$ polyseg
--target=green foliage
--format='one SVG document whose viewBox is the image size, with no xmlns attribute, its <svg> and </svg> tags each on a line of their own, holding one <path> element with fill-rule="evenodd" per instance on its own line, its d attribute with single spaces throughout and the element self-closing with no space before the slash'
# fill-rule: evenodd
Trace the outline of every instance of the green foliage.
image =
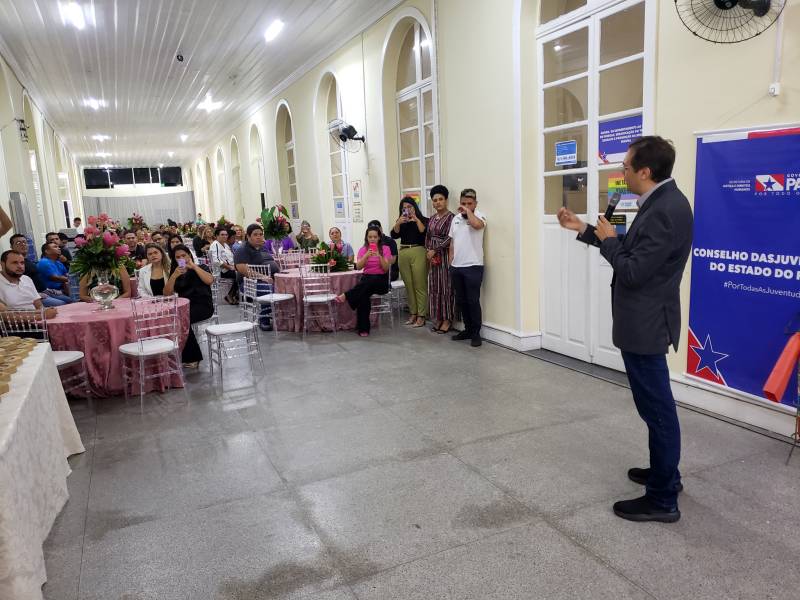
<svg viewBox="0 0 800 600">
<path fill-rule="evenodd" d="M 324 242 L 319 245 L 318 253 L 312 257 L 311 262 L 313 264 L 322 265 L 326 264 L 330 265 L 332 272 L 340 272 L 349 270 L 349 264 L 346 257 L 334 249 Z"/>
</svg>

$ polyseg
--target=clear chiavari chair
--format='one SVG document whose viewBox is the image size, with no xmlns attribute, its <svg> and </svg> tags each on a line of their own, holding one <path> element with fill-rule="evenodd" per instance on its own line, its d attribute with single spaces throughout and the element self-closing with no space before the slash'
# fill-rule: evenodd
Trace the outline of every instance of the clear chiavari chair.
<svg viewBox="0 0 800 600">
<path fill-rule="evenodd" d="M 329 265 L 305 264 L 300 267 L 302 286 L 304 316 L 303 331 L 304 337 L 308 332 L 308 326 L 311 321 L 325 320 L 326 313 L 334 335 L 337 330 L 337 308 L 334 304 L 336 296 L 333 292 Z"/>
<path fill-rule="evenodd" d="M 255 302 L 262 306 L 269 306 L 269 315 L 271 316 L 274 336 L 278 336 L 277 320 L 291 321 L 293 326 L 296 318 L 295 301 L 294 294 L 276 292 L 271 264 L 264 265 L 248 265 L 249 274 L 258 282 L 256 291 Z"/>
<path fill-rule="evenodd" d="M 31 338 L 41 343 L 49 341 L 45 308 L 28 310 L 9 310 L 0 314 L 0 332 L 4 337 L 13 336 Z M 80 391 L 86 398 L 91 408 L 92 396 L 85 359 L 84 353 L 76 350 L 53 350 L 52 354 L 60 376 L 65 393 L 74 393 Z"/>
<path fill-rule="evenodd" d="M 372 298 L 371 315 L 378 315 L 378 323 L 380 323 L 380 315 L 389 315 L 391 328 L 394 329 L 394 303 L 391 292 L 392 292 L 390 277 L 391 275 L 391 269 L 386 275 L 389 282 L 389 290 L 386 294 L 380 295 L 374 295 Z"/>
<path fill-rule="evenodd" d="M 214 365 L 216 364 L 220 373 L 220 382 L 224 380 L 224 364 L 225 360 L 247 356 L 249 360 L 252 374 L 253 362 L 253 357 L 257 357 L 263 371 L 264 365 L 257 332 L 258 315 L 260 307 L 254 299 L 257 294 L 257 280 L 250 277 L 243 277 L 242 296 L 239 304 L 242 321 L 210 325 L 206 329 L 207 349 L 212 379 L 214 375 Z"/>
<path fill-rule="evenodd" d="M 144 297 L 131 300 L 136 341 L 124 344 L 119 347 L 122 363 L 123 385 L 126 402 L 129 396 L 128 385 L 133 392 L 133 384 L 138 382 L 140 401 L 142 411 L 147 379 L 171 379 L 175 374 L 184 386 L 181 358 L 180 335 L 181 331 L 177 300 L 178 296 L 174 294 L 170 296 Z"/>
</svg>

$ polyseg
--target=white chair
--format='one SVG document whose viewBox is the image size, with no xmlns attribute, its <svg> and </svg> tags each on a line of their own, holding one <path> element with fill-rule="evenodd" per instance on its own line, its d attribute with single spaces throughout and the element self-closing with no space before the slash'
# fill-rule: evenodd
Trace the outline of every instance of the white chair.
<svg viewBox="0 0 800 600">
<path fill-rule="evenodd" d="M 307 334 L 309 321 L 324 318 L 326 312 L 334 334 L 337 330 L 337 309 L 335 305 L 336 294 L 332 291 L 330 268 L 327 264 L 322 265 L 314 264 L 307 264 L 300 267 L 302 286 L 304 315 L 303 316 L 303 336 Z"/>
<path fill-rule="evenodd" d="M 211 286 L 213 313 L 208 319 L 191 324 L 198 342 L 200 345 L 206 341 L 206 330 L 208 326 L 215 324 L 219 324 L 219 305 L 221 297 L 222 288 L 219 275 L 213 275 L 213 280 Z"/>
<path fill-rule="evenodd" d="M 128 385 L 138 381 L 141 407 L 143 412 L 143 401 L 145 393 L 145 381 L 152 379 L 161 379 L 177 375 L 184 386 L 184 381 L 181 360 L 180 335 L 180 323 L 178 314 L 177 295 L 148 297 L 131 300 L 136 337 L 136 341 L 124 344 L 118 348 L 121 356 L 124 391 L 126 402 L 129 396 Z"/>
<path fill-rule="evenodd" d="M 206 330 L 208 357 L 212 379 L 214 375 L 214 365 L 219 366 L 220 382 L 224 377 L 224 360 L 248 356 L 252 372 L 252 356 L 257 356 L 263 371 L 264 366 L 257 331 L 257 323 L 259 306 L 253 299 L 257 293 L 257 280 L 250 278 L 244 278 L 242 298 L 240 304 L 242 320 L 237 322 L 209 325 Z"/>
<path fill-rule="evenodd" d="M 4 337 L 11 336 L 16 336 L 32 338 L 41 343 L 49 341 L 45 312 L 46 308 L 29 310 L 10 310 L 0 315 L 0 331 Z M 52 354 L 60 376 L 65 393 L 72 393 L 79 390 L 85 394 L 90 410 L 92 406 L 92 393 L 86 368 L 84 352 L 74 350 L 60 351 L 53 350 Z M 74 373 L 65 377 L 70 371 L 74 371 Z"/>
<path fill-rule="evenodd" d="M 293 250 L 288 252 L 275 254 L 274 258 L 278 263 L 282 270 L 286 270 L 300 267 L 301 265 L 305 263 L 305 254 L 300 251 Z"/>
<path fill-rule="evenodd" d="M 401 321 L 403 307 L 406 300 L 406 289 L 402 279 L 398 279 L 390 282 L 390 298 L 397 311 L 397 315 L 398 321 Z"/>
<path fill-rule="evenodd" d="M 258 295 L 252 299 L 261 306 L 270 305 L 270 314 L 272 321 L 274 337 L 278 336 L 277 320 L 291 320 L 293 324 L 296 318 L 295 302 L 295 298 L 294 294 L 286 293 L 279 293 L 275 291 L 272 269 L 271 265 L 248 265 L 248 271 L 256 281 L 256 294 L 258 294 L 258 282 L 268 282 L 270 285 L 270 293 Z"/>
</svg>

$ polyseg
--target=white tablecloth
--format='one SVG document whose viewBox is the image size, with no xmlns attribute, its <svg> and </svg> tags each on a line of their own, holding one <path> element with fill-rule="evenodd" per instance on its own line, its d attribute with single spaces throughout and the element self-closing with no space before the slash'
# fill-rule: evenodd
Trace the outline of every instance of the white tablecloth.
<svg viewBox="0 0 800 600">
<path fill-rule="evenodd" d="M 73 454 L 85 452 L 68 405 L 49 344 L 43 343 L 38 345 L 24 361 L 12 378 L 10 391 L 0 398 L 0 599 L 27 600 L 42 600 L 41 587 L 46 581 L 43 545 L 58 514 L 68 498 L 66 479 L 71 471 L 66 458 Z"/>
</svg>

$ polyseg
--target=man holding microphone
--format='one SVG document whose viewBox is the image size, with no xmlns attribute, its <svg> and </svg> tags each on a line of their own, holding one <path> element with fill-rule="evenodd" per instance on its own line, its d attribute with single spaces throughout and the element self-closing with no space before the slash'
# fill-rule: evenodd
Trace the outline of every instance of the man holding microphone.
<svg viewBox="0 0 800 600">
<path fill-rule="evenodd" d="M 680 281 L 691 249 L 693 229 L 693 215 L 688 201 L 671 177 L 676 154 L 672 143 L 657 136 L 644 136 L 630 144 L 622 165 L 628 190 L 638 196 L 639 212 L 625 235 L 617 236 L 615 227 L 602 215 L 595 226 L 587 225 L 566 207 L 559 209 L 557 216 L 562 227 L 578 232 L 577 240 L 597 247 L 613 268 L 612 291 L 613 341 L 621 352 L 637 410 L 649 429 L 650 468 L 631 468 L 627 474 L 631 480 L 646 486 L 645 496 L 615 503 L 613 509 L 617 516 L 634 521 L 676 522 L 680 519 L 677 498 L 682 486 L 678 466 L 680 459 L 680 429 L 665 356 L 670 345 L 677 350 L 680 331 Z"/>
</svg>

